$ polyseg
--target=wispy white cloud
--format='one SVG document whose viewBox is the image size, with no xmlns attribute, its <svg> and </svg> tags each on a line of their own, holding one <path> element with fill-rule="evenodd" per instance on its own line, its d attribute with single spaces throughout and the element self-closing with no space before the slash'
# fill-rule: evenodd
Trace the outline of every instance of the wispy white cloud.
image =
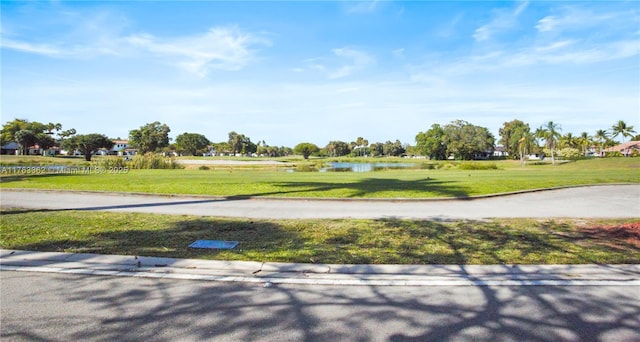
<svg viewBox="0 0 640 342">
<path fill-rule="evenodd" d="M 404 48 L 400 48 L 392 51 L 393 56 L 400 59 L 404 59 L 405 57 L 405 50 Z"/>
<path fill-rule="evenodd" d="M 617 24 L 612 26 L 615 28 L 621 23 L 626 23 L 638 25 L 639 18 L 637 12 L 633 11 L 620 11 L 614 12 L 600 11 L 596 11 L 592 9 L 583 8 L 579 6 L 566 6 L 559 9 L 560 14 L 549 15 L 544 17 L 538 21 L 535 27 L 539 32 L 550 32 L 580 29 L 597 26 L 602 26 L 603 23 L 609 22 Z"/>
<path fill-rule="evenodd" d="M 37 25 L 31 25 L 30 29 L 25 30 L 25 26 L 10 20 L 3 20 L 0 43 L 2 48 L 6 49 L 56 58 L 88 58 L 103 55 L 119 55 L 122 47 L 119 40 L 120 33 L 128 26 L 128 20 L 108 10 L 103 9 L 81 12 L 66 9 L 62 10 L 55 5 L 46 8 L 55 14 L 47 15 L 48 25 L 41 25 L 50 29 L 31 32 L 31 26 L 35 30 L 41 27 Z M 29 31 L 31 38 L 24 38 L 21 34 L 23 30 Z"/>
<path fill-rule="evenodd" d="M 304 61 L 308 70 L 314 70 L 325 74 L 328 79 L 339 79 L 350 76 L 371 66 L 376 63 L 375 57 L 368 53 L 354 48 L 343 47 L 331 50 L 333 55 L 307 59 Z"/>
<path fill-rule="evenodd" d="M 169 39 L 161 39 L 148 34 L 140 34 L 127 37 L 122 39 L 131 45 L 147 51 L 158 57 L 167 59 L 179 67 L 191 73 L 204 77 L 212 70 L 224 70 L 233 71 L 241 69 L 255 57 L 252 47 L 260 45 L 270 45 L 270 41 L 255 34 L 244 32 L 234 27 L 215 27 L 203 34 L 192 36 Z"/>
<path fill-rule="evenodd" d="M 330 72 L 328 76 L 331 79 L 336 79 L 349 76 L 355 72 L 359 71 L 374 64 L 375 60 L 372 56 L 365 52 L 348 48 L 333 49 L 333 54 L 347 60 L 347 64 L 344 64 L 336 70 Z"/>
<path fill-rule="evenodd" d="M 378 0 L 368 0 L 366 1 L 359 1 L 348 3 L 346 10 L 347 13 L 356 14 L 370 13 L 376 11 L 380 6 L 381 2 Z"/>
<path fill-rule="evenodd" d="M 63 50 L 49 44 L 37 44 L 19 41 L 16 41 L 12 39 L 3 37 L 1 40 L 2 48 L 14 50 L 28 53 L 42 55 L 52 57 L 57 57 L 63 54 Z"/>
<path fill-rule="evenodd" d="M 75 42 L 41 43 L 22 41 L 10 38 L 2 37 L 2 48 L 55 58 L 84 58 L 103 55 L 116 55 L 124 57 L 131 57 L 142 54 L 146 58 L 156 58 L 201 77 L 205 77 L 213 70 L 224 70 L 231 71 L 240 70 L 255 58 L 255 46 L 269 46 L 271 42 L 259 34 L 244 32 L 236 27 L 215 27 L 202 34 L 173 38 L 161 38 L 145 33 L 141 33 L 124 36 L 102 36 Z"/>
<path fill-rule="evenodd" d="M 640 46 L 637 39 L 623 39 L 598 43 L 594 43 L 586 39 L 580 40 L 563 39 L 561 40 L 513 49 L 506 48 L 487 53 L 462 56 L 448 60 L 439 59 L 426 62 L 422 65 L 412 66 L 409 71 L 411 80 L 426 83 L 434 83 L 435 80 L 476 75 L 480 73 L 499 74 L 509 70 L 521 70 L 525 71 L 542 66 L 585 66 L 603 62 L 616 61 L 640 56 Z"/>
<path fill-rule="evenodd" d="M 564 40 L 560 41 L 556 41 L 544 46 L 538 46 L 534 48 L 536 52 L 545 52 L 559 49 L 567 47 L 575 43 L 575 41 L 569 40 Z"/>
<path fill-rule="evenodd" d="M 472 37 L 477 41 L 481 42 L 490 39 L 495 34 L 502 31 L 510 29 L 516 25 L 518 16 L 526 9 L 529 3 L 527 0 L 519 3 L 516 8 L 511 10 L 507 9 L 498 9 L 493 11 L 492 18 L 490 22 L 477 28 Z"/>
</svg>

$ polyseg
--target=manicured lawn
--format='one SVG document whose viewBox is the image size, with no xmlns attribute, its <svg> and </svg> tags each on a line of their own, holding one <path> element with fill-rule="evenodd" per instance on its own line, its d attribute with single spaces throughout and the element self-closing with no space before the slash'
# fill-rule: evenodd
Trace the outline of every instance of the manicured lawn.
<svg viewBox="0 0 640 342">
<path fill-rule="evenodd" d="M 498 170 L 461 170 L 458 163 L 447 162 L 424 164 L 424 169 L 390 170 L 364 173 L 342 172 L 287 172 L 276 166 L 246 168 L 229 166 L 211 166 L 209 170 L 188 169 L 170 170 L 133 170 L 125 174 L 88 174 L 18 175 L 4 174 L 0 179 L 0 188 L 18 188 L 136 192 L 167 194 L 191 194 L 221 196 L 254 196 L 352 198 L 409 198 L 464 197 L 561 186 L 615 183 L 640 183 L 640 158 L 609 158 L 573 162 L 560 165 L 528 165 L 522 168 L 518 162 L 509 161 L 493 162 L 480 162 L 479 166 L 495 164 Z"/>
<path fill-rule="evenodd" d="M 4 208 L 0 213 L 0 247 L 10 249 L 96 253 L 229 260 L 244 260 L 313 263 L 398 264 L 523 264 L 640 263 L 640 220 L 505 220 L 444 222 L 388 219 L 380 220 L 264 220 L 230 219 L 145 214 L 74 211 L 34 211 Z M 235 250 L 224 251 L 189 249 L 187 245 L 198 239 L 238 240 L 240 244 Z"/>
</svg>

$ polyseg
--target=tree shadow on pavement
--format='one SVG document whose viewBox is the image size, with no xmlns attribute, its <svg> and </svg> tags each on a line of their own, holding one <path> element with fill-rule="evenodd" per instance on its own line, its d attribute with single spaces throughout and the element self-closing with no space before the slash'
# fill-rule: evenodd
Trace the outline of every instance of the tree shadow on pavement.
<svg viewBox="0 0 640 342">
<path fill-rule="evenodd" d="M 285 182 L 277 183 L 276 186 L 285 188 L 300 189 L 296 190 L 286 191 L 262 195 L 289 194 L 299 192 L 310 193 L 323 192 L 327 192 L 339 190 L 346 190 L 350 193 L 346 197 L 353 198 L 366 197 L 378 193 L 397 191 L 419 194 L 423 197 L 433 196 L 438 197 L 451 197 L 464 199 L 469 197 L 468 191 L 463 187 L 457 185 L 452 181 L 441 181 L 429 178 L 414 180 L 405 180 L 381 178 L 367 178 L 351 183 L 304 182 Z"/>
<path fill-rule="evenodd" d="M 44 340 L 71 340 L 164 341 L 187 340 L 246 341 L 457 341 L 569 341 L 636 340 L 640 339 L 640 305 L 637 300 L 637 291 L 627 287 L 615 287 L 603 292 L 596 287 L 548 286 L 463 286 L 439 287 L 306 286 L 278 285 L 265 289 L 262 284 L 228 283 L 161 279 L 127 278 L 69 275 L 51 275 L 40 281 L 35 273 L 28 276 L 30 285 L 22 290 L 35 296 L 46 294 L 55 297 L 55 308 L 46 309 L 47 304 L 54 305 L 51 299 L 31 304 L 26 298 L 20 301 L 32 309 L 29 321 L 19 315 L 18 298 L 4 300 L 2 337 L 12 339 L 37 338 Z M 7 286 L 7 277 L 27 277 L 21 273 L 4 272 L 2 286 Z"/>
</svg>

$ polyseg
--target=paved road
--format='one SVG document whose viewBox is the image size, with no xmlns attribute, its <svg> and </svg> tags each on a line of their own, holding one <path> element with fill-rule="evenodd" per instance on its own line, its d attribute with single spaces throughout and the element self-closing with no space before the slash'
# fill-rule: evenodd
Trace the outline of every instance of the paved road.
<svg viewBox="0 0 640 342">
<path fill-rule="evenodd" d="M 640 288 L 625 286 L 522 286 L 383 287 L 367 286 L 315 286 L 277 285 L 265 289 L 262 285 L 161 279 L 102 277 L 65 274 L 31 273 L 3 271 L 0 275 L 2 329 L 0 335 L 3 340 L 72 341 L 176 341 L 214 340 L 219 341 L 442 341 L 636 341 L 640 340 Z"/>
<path fill-rule="evenodd" d="M 550 218 L 556 217 L 607 218 L 631 217 L 636 218 L 640 217 L 640 185 L 611 185 L 562 189 L 470 200 L 410 201 L 395 201 L 391 200 L 369 201 L 356 200 L 350 201 L 264 199 L 231 198 L 227 199 L 194 197 L 138 196 L 113 194 L 3 190 L 0 194 L 0 206 L 5 207 L 16 207 L 40 209 L 69 209 L 119 211 L 208 216 L 287 219 L 285 218 L 382 218 L 389 217 L 419 219 L 474 219 L 508 217 Z"/>
</svg>

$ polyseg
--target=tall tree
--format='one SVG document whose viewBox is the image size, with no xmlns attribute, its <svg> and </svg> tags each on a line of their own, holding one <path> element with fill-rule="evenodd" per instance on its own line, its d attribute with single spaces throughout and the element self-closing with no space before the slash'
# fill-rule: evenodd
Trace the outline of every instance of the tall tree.
<svg viewBox="0 0 640 342">
<path fill-rule="evenodd" d="M 56 141 L 55 140 L 50 134 L 46 133 L 38 133 L 40 134 L 36 134 L 36 138 L 38 146 L 42 149 L 42 153 L 44 154 L 48 149 L 56 145 Z"/>
<path fill-rule="evenodd" d="M 27 120 L 23 119 L 15 119 L 4 124 L 0 133 L 0 142 L 3 144 L 14 141 L 18 142 L 15 135 L 18 131 L 25 130 L 31 131 L 35 135 L 45 132 L 47 126 L 39 122 L 31 122 Z"/>
<path fill-rule="evenodd" d="M 28 147 L 35 145 L 37 142 L 37 137 L 32 130 L 23 129 L 18 131 L 14 134 L 14 138 L 18 144 L 20 148 L 22 155 L 28 155 Z"/>
<path fill-rule="evenodd" d="M 555 166 L 555 148 L 557 147 L 558 141 L 561 136 L 561 125 L 557 124 L 550 120 L 547 124 L 542 126 L 539 132 L 541 136 L 545 141 L 545 145 L 551 151 L 552 163 Z"/>
<path fill-rule="evenodd" d="M 51 122 L 47 124 L 46 125 L 47 134 L 53 135 L 54 134 L 53 131 L 59 132 L 62 128 L 62 125 L 59 123 L 51 123 Z"/>
<path fill-rule="evenodd" d="M 140 127 L 140 129 L 130 130 L 129 135 L 130 145 L 137 147 L 142 154 L 150 152 L 154 152 L 159 149 L 169 145 L 169 140 L 168 133 L 170 132 L 170 128 L 165 124 L 156 121 Z"/>
<path fill-rule="evenodd" d="M 378 142 L 370 144 L 369 149 L 371 156 L 380 156 L 384 155 L 384 144 L 380 142 Z"/>
<path fill-rule="evenodd" d="M 369 144 L 368 140 L 363 138 L 364 137 L 358 137 L 355 142 L 351 142 L 352 151 L 356 153 L 359 156 L 366 155 L 366 148 L 367 150 Z"/>
<path fill-rule="evenodd" d="M 597 130 L 594 136 L 594 137 L 597 141 L 599 144 L 599 149 L 600 147 L 599 153 L 602 157 L 602 150 L 603 152 L 605 142 L 609 139 L 609 134 L 607 130 L 605 130 L 599 129 L 601 130 Z"/>
<path fill-rule="evenodd" d="M 67 138 L 76 134 L 78 132 L 73 128 L 71 128 L 71 129 L 63 131 L 58 134 L 60 141 L 61 141 Z"/>
<path fill-rule="evenodd" d="M 502 128 L 499 129 L 499 134 L 501 137 L 499 143 L 503 145 L 509 156 L 522 159 L 520 144 L 523 137 L 529 137 L 530 129 L 529 125 L 520 120 L 515 119 L 504 123 Z M 532 143 L 530 139 L 523 140 L 528 143 Z"/>
<path fill-rule="evenodd" d="M 586 132 L 582 132 L 580 136 L 578 138 L 578 144 L 581 148 L 582 150 L 582 154 L 585 158 L 587 155 L 587 150 L 589 149 L 593 142 L 593 138 Z"/>
<path fill-rule="evenodd" d="M 635 133 L 634 129 L 633 131 L 633 126 L 627 125 L 623 120 L 619 120 L 616 124 L 612 126 L 611 130 L 612 134 L 612 137 L 615 138 L 620 135 L 622 135 L 623 139 L 623 143 L 625 142 L 625 138 L 627 137 L 631 137 L 633 133 Z"/>
<path fill-rule="evenodd" d="M 487 154 L 492 154 L 495 147 L 495 140 L 493 136 L 487 128 L 473 125 L 463 120 L 455 120 L 444 127 L 445 136 L 443 141 L 447 147 L 447 155 L 453 155 L 456 159 L 469 160 L 478 158 Z"/>
<path fill-rule="evenodd" d="M 301 143 L 295 146 L 293 150 L 294 153 L 302 155 L 304 159 L 308 159 L 310 155 L 319 151 L 319 150 L 318 146 L 312 143 L 304 142 L 306 143 Z"/>
<path fill-rule="evenodd" d="M 233 153 L 240 153 L 242 154 L 253 153 L 257 151 L 257 145 L 251 142 L 251 139 L 243 134 L 240 134 L 234 131 L 230 131 L 228 135 L 228 143 Z"/>
<path fill-rule="evenodd" d="M 394 141 L 396 142 L 386 141 L 383 146 L 383 151 L 384 155 L 389 156 L 401 156 L 405 151 L 404 147 L 399 140 Z"/>
<path fill-rule="evenodd" d="M 104 135 L 95 133 L 92 134 L 80 135 L 75 135 L 63 141 L 62 146 L 64 149 L 71 150 L 77 150 L 81 152 L 84 156 L 86 161 L 91 161 L 92 155 L 96 153 L 100 148 L 111 149 L 115 143 L 113 141 Z"/>
<path fill-rule="evenodd" d="M 532 150 L 535 144 L 534 142 L 535 138 L 534 134 L 530 132 L 527 132 L 523 134 L 518 142 L 518 154 L 523 166 L 526 162 L 526 157 Z"/>
<path fill-rule="evenodd" d="M 338 157 L 348 155 L 351 151 L 349 144 L 343 141 L 330 141 L 325 148 L 327 152 L 327 154 L 331 157 Z"/>
<path fill-rule="evenodd" d="M 557 147 L 562 148 L 577 148 L 579 144 L 578 139 L 570 132 L 568 132 L 568 133 L 560 137 L 558 141 Z"/>
<path fill-rule="evenodd" d="M 203 135 L 195 133 L 184 133 L 176 137 L 175 144 L 176 149 L 180 151 L 184 151 L 191 155 L 195 156 L 200 152 L 204 150 L 211 142 Z"/>
<path fill-rule="evenodd" d="M 438 124 L 433 124 L 430 129 L 425 132 L 419 132 L 415 138 L 417 151 L 423 155 L 435 160 L 443 160 L 447 158 L 447 148 L 444 141 L 445 133 L 443 128 Z"/>
</svg>

